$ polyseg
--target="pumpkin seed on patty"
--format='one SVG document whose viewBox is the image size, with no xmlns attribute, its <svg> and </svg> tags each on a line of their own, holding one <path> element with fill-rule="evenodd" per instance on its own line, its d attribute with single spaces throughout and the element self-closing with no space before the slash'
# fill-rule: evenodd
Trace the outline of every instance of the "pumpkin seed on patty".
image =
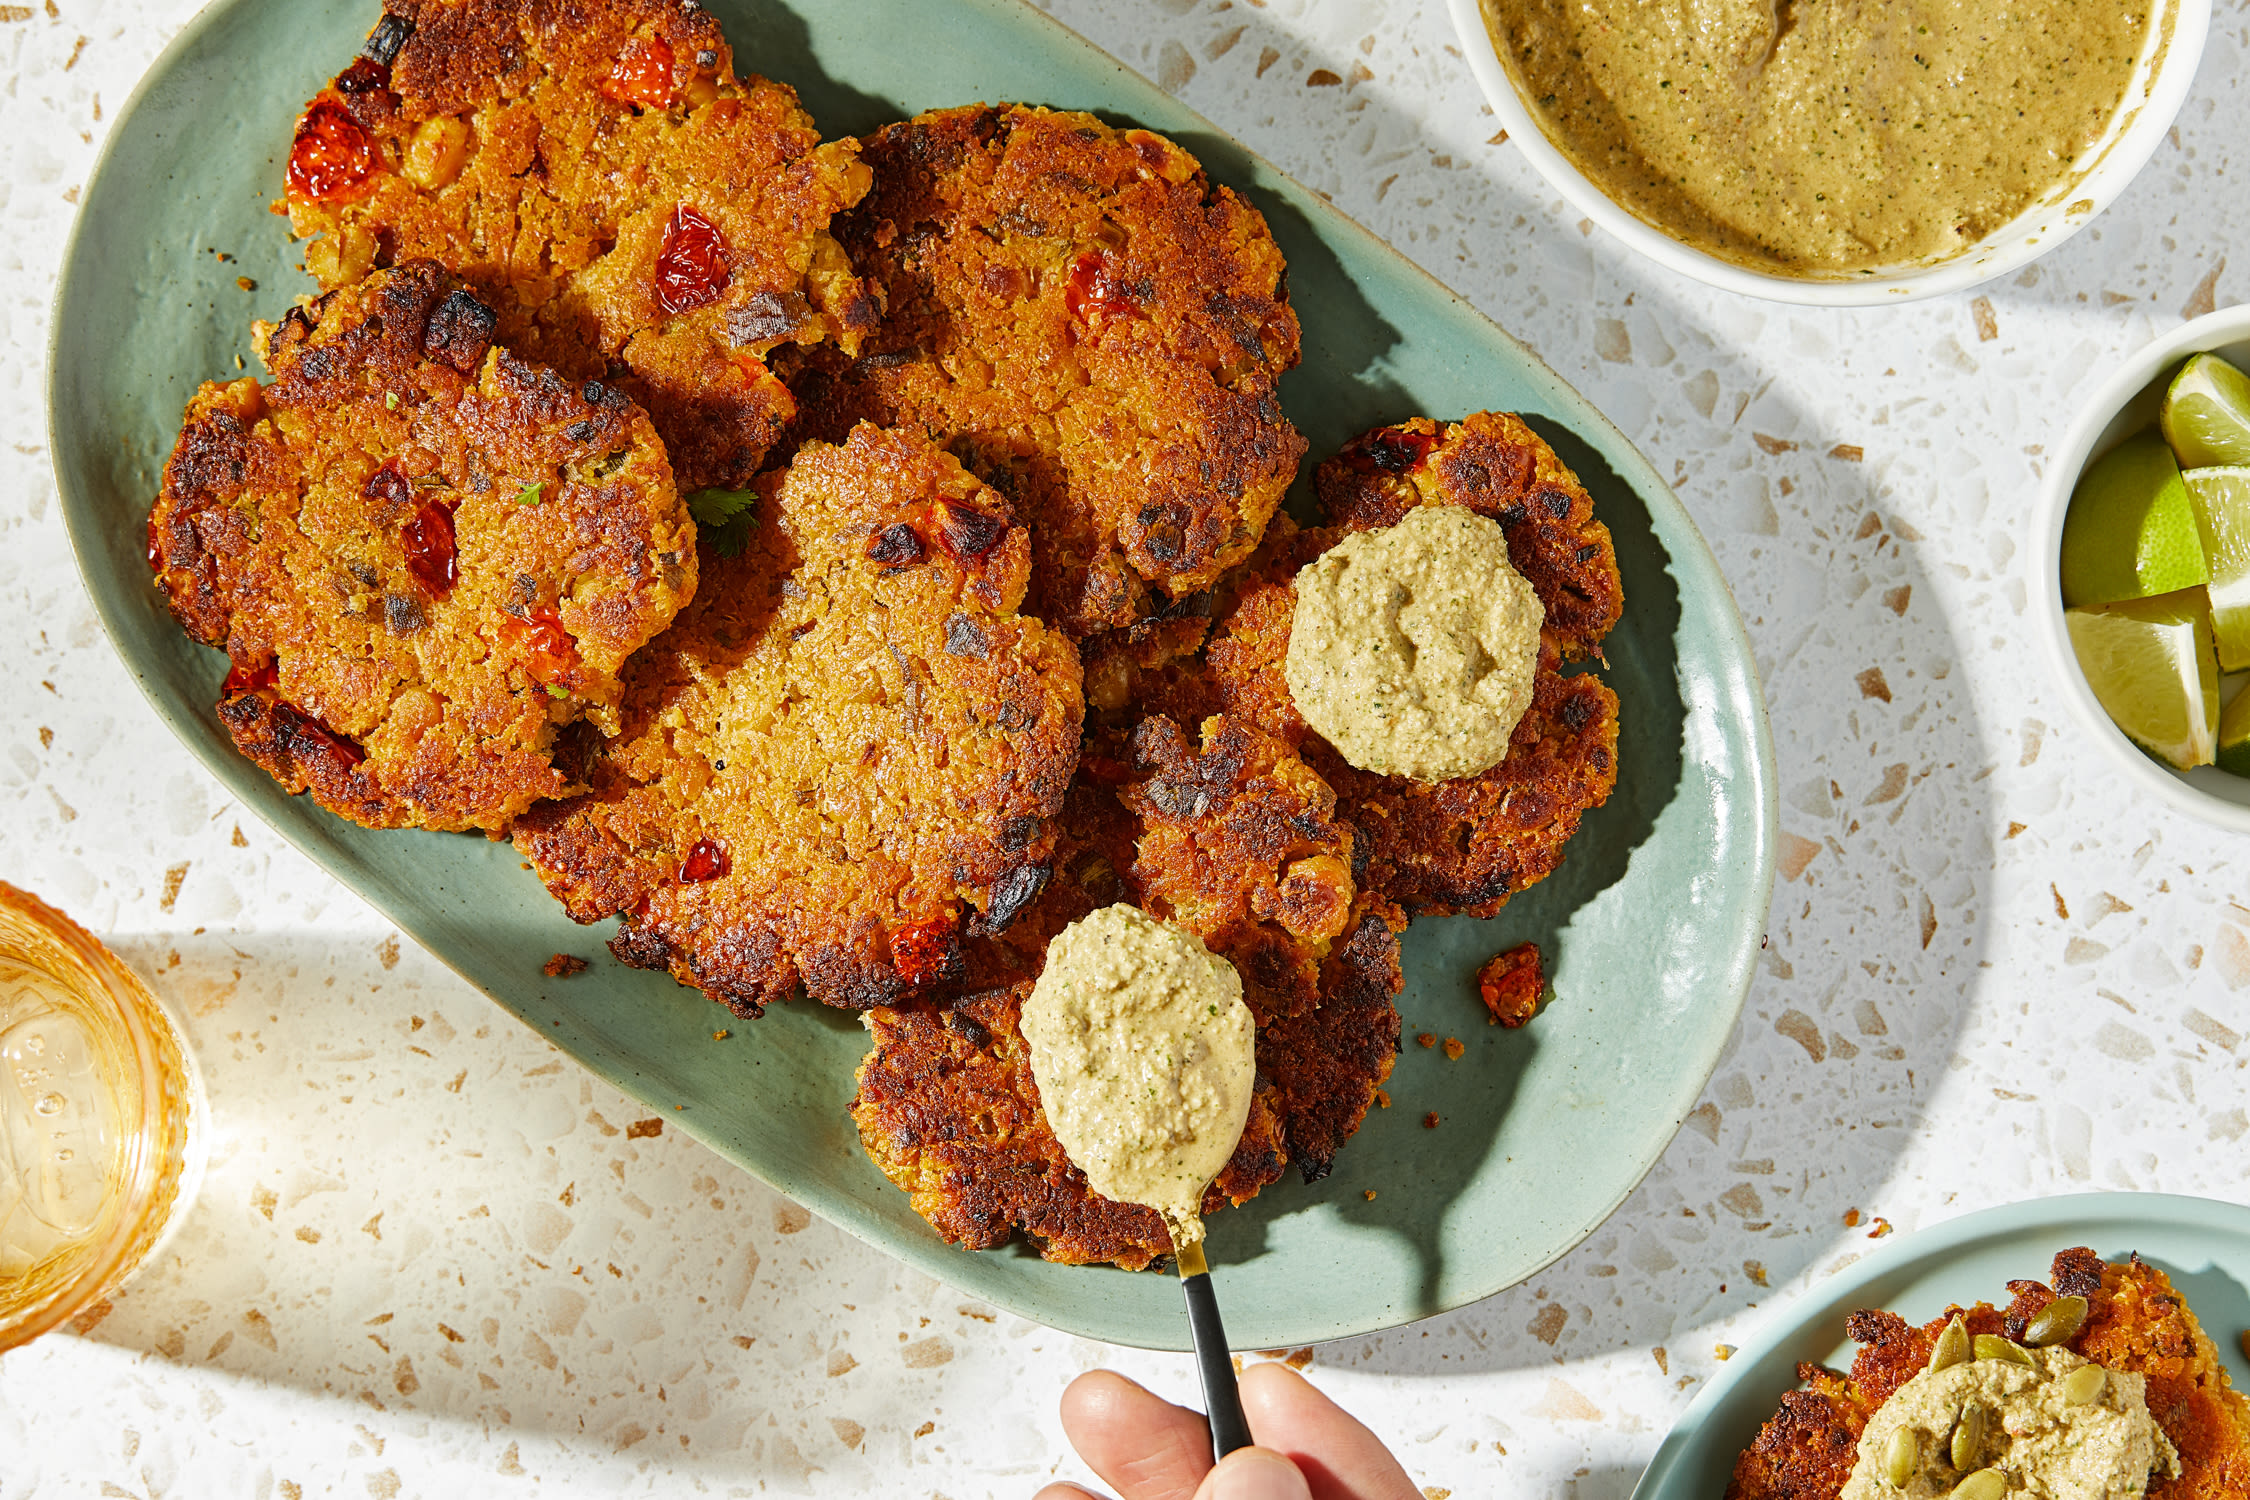
<svg viewBox="0 0 2250 1500">
<path fill-rule="evenodd" d="M 1956 1314 L 1937 1338 L 1928 1367 L 1933 1372 L 1969 1361 L 1972 1345 L 1962 1317 Z"/>
<path fill-rule="evenodd" d="M 1884 1462 L 1885 1476 L 1894 1488 L 1904 1489 L 1910 1484 L 1919 1462 L 1919 1430 L 1910 1426 L 1902 1426 L 1894 1431 L 1886 1447 Z"/>
<path fill-rule="evenodd" d="M 1967 1476 L 1950 1493 L 1950 1500 L 2000 1500 L 2007 1492 L 2006 1478 L 1998 1468 L 1987 1468 Z"/>
<path fill-rule="evenodd" d="M 2030 1319 L 2025 1331 L 2024 1342 L 2034 1346 L 2050 1346 L 2063 1343 L 2076 1336 L 2084 1326 L 2088 1313 L 2088 1305 L 2084 1296 L 2060 1296 Z"/>
<path fill-rule="evenodd" d="M 2026 1350 L 2000 1335 L 1977 1335 L 1973 1343 L 1975 1358 L 1979 1360 L 1996 1360 L 2028 1367 L 2034 1366 L 2035 1362 Z"/>
<path fill-rule="evenodd" d="M 1952 1434 L 1949 1447 L 1949 1457 L 1954 1469 L 1965 1472 L 1970 1470 L 1981 1453 L 1988 1433 L 1988 1413 L 1981 1403 L 1971 1402 L 1965 1408 Z"/>
<path fill-rule="evenodd" d="M 2073 1406 L 2089 1405 L 2100 1399 L 2106 1389 L 2107 1371 L 2101 1365 L 2089 1364 L 2076 1369 L 2061 1382 L 2061 1393 L 2066 1404 Z"/>
</svg>

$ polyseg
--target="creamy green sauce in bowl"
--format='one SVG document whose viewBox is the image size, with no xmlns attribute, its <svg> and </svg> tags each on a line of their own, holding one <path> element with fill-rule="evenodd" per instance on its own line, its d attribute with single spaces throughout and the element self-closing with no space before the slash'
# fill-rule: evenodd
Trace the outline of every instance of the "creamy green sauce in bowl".
<svg viewBox="0 0 2250 1500">
<path fill-rule="evenodd" d="M 2154 0 L 2086 0 L 2047 6 L 2010 0 L 1613 0 L 1481 0 L 1486 26 L 1508 75 L 1549 141 L 1592 183 L 1644 221 L 1702 252 L 1763 271 L 1814 277 L 1937 262 L 1976 244 L 2070 180 L 2124 103 L 2157 12 Z"/>
</svg>

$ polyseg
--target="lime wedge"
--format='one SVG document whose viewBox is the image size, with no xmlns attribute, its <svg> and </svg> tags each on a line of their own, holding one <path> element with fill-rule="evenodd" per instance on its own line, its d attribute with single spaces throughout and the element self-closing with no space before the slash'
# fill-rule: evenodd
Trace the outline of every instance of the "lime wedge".
<svg viewBox="0 0 2250 1500">
<path fill-rule="evenodd" d="M 2060 556 L 2061 587 L 2064 605 L 2075 608 L 2169 593 L 2205 583 L 2209 575 L 2196 522 L 2178 466 L 2162 435 L 2153 430 L 2129 438 L 2096 461 L 2080 479 L 2065 520 Z"/>
<path fill-rule="evenodd" d="M 2210 633 L 2208 604 L 2203 589 L 2197 588 L 2145 599 L 2066 611 L 2066 623 L 2079 664 L 2102 707 L 2129 738 L 2169 765 L 2182 769 L 2214 762 L 2218 724 L 2218 671 Z"/>
<path fill-rule="evenodd" d="M 2228 465 L 2250 465 L 2250 377 L 2217 355 L 2202 353 L 2191 356 L 2169 386 L 2160 416 L 2161 429 L 2182 468 Z"/>
<path fill-rule="evenodd" d="M 2216 755 L 2216 763 L 2220 769 L 2239 776 L 2250 777 L 2250 686 L 2237 691 L 2220 715 Z"/>
<path fill-rule="evenodd" d="M 2183 474 L 2210 574 L 2208 589 L 2218 661 L 2223 673 L 2250 667 L 2250 466 L 2196 468 Z"/>
</svg>

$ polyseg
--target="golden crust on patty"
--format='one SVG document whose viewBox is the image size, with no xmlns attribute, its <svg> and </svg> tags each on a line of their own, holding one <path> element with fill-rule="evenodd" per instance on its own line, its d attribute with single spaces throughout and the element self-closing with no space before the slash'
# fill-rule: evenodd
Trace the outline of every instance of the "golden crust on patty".
<svg viewBox="0 0 2250 1500">
<path fill-rule="evenodd" d="M 1315 472 L 1320 505 L 1331 525 L 1347 532 L 1392 525 L 1416 505 L 1460 505 L 1499 522 L 1507 533 L 1510 562 L 1532 585 L 1545 611 L 1533 703 L 1514 730 L 1506 759 L 1479 775 L 1429 785 L 1358 770 L 1316 738 L 1306 757 L 1336 788 L 1347 815 L 1371 841 L 1365 883 L 1412 914 L 1492 916 L 1516 894 L 1554 871 L 1585 810 L 1604 804 L 1615 785 L 1618 699 L 1591 674 L 1560 675 L 1561 664 L 1600 656 L 1601 641 L 1623 613 L 1622 585 L 1609 530 L 1592 515 L 1592 498 L 1551 447 L 1514 414 L 1485 412 L 1443 425 L 1424 417 L 1363 434 Z M 1281 657 L 1266 663 L 1264 651 L 1288 646 L 1277 597 L 1247 606 L 1244 633 L 1211 654 L 1235 673 L 1249 671 L 1270 700 Z"/>
<path fill-rule="evenodd" d="M 971 962 L 979 981 L 994 985 L 970 1029 L 933 1011 L 873 1012 L 874 1045 L 851 1108 L 868 1152 L 946 1239 L 973 1249 L 1000 1244 L 1017 1225 L 1040 1241 L 1049 1259 L 1143 1267 L 1172 1248 L 1154 1212 L 1100 1200 L 1066 1162 L 1046 1123 L 1015 1026 L 1016 1008 L 1042 966 L 1047 942 L 1069 922 L 1122 900 L 1182 924 L 1235 964 L 1258 1024 L 1258 1089 L 1243 1143 L 1204 1203 L 1204 1213 L 1248 1199 L 1294 1159 L 1307 1182 L 1324 1176 L 1394 1064 L 1401 1026 L 1392 999 L 1401 986 L 1395 912 L 1354 896 L 1348 870 L 1352 831 L 1333 818 L 1333 796 L 1287 747 L 1245 725 L 1211 720 L 1194 746 L 1172 722 L 1144 723 L 1125 760 L 1098 761 L 1072 789 L 1061 817 L 1052 881 L 1022 920 L 996 941 L 974 945 Z"/>
<path fill-rule="evenodd" d="M 1274 1021 L 1259 1037 L 1259 1062 L 1278 1088 L 1289 1154 L 1308 1184 L 1328 1175 L 1343 1144 L 1356 1132 L 1396 1062 L 1402 1023 L 1394 1001 L 1403 984 L 1396 909 L 1371 896 L 1363 896 L 1349 919 L 1344 938 L 1329 949 L 1320 966 L 1318 1006 Z"/>
<path fill-rule="evenodd" d="M 1251 551 L 1293 476 L 1304 444 L 1279 410 L 1275 381 L 1299 359 L 1299 328 L 1285 297 L 1283 260 L 1261 216 L 1169 140 L 1144 130 L 1116 130 L 1087 115 L 1016 106 L 976 106 L 931 113 L 877 132 L 860 146 L 875 183 L 862 203 L 837 219 L 836 232 L 860 273 L 882 290 L 887 316 L 856 360 L 816 350 L 791 382 L 806 406 L 806 432 L 826 437 L 862 418 L 929 432 L 1037 520 L 1034 598 L 1041 614 L 1077 636 L 1134 623 L 1209 585 Z"/>
<path fill-rule="evenodd" d="M 1120 799 L 1140 827 L 1131 873 L 1143 908 L 1196 934 L 1243 971 L 1246 1001 L 1262 1026 L 1318 1005 L 1318 961 L 1351 916 L 1355 890 L 1351 873 L 1353 830 L 1337 818 L 1334 792 L 1287 745 L 1241 721 L 1215 716 L 1202 724 L 1200 746 L 1168 717 L 1145 719 L 1130 736 L 1135 778 L 1119 788 Z"/>
<path fill-rule="evenodd" d="M 1323 744 L 1307 744 L 1307 760 L 1336 787 L 1340 805 L 1371 845 L 1363 877 L 1368 887 L 1413 915 L 1466 914 L 1488 918 L 1524 889 L 1554 873 L 1585 811 L 1604 804 L 1615 785 L 1618 699 L 1591 674 L 1560 675 L 1557 657 L 1543 645 L 1530 708 L 1513 731 L 1507 758 L 1476 776 L 1429 784 L 1360 771 Z"/>
<path fill-rule="evenodd" d="M 949 1010 L 928 1006 L 877 1008 L 866 1017 L 875 1044 L 859 1069 L 852 1109 L 865 1150 L 944 1239 L 965 1249 L 995 1249 L 1021 1230 L 1035 1242 L 1046 1259 L 1066 1264 L 1111 1263 L 1140 1270 L 1171 1249 L 1168 1233 L 1154 1210 L 1101 1198 L 1069 1159 L 1046 1121 L 1018 1022 L 1029 982 L 975 996 Z M 1261 1087 L 1253 1096 L 1244 1135 L 1222 1174 L 1204 1194 L 1203 1214 L 1246 1200 L 1279 1176 L 1285 1161 L 1271 1087 Z"/>
<path fill-rule="evenodd" d="M 1736 1462 L 1726 1500 L 1836 1500 L 1853 1468 L 1858 1440 L 1876 1409 L 1928 1365 L 1937 1337 L 1957 1312 L 1971 1332 L 2022 1339 L 2029 1320 L 2060 1295 L 2082 1296 L 2089 1304 L 2085 1325 L 2063 1346 L 2090 1361 L 2146 1377 L 2148 1409 L 2180 1453 L 2181 1474 L 2153 1480 L 2147 1500 L 2218 1500 L 2250 1494 L 2250 1401 L 2232 1388 L 2214 1346 L 2164 1272 L 2138 1259 L 2107 1265 L 2083 1246 L 2059 1252 L 2051 1265 L 2052 1284 L 2011 1280 L 2009 1306 L 1954 1307 L 1919 1329 L 1887 1310 L 1857 1311 L 1847 1321 L 1847 1334 L 1861 1345 L 1849 1376 L 1811 1364 L 1798 1367 L 1807 1389 L 1786 1393 L 1778 1410 Z"/>
<path fill-rule="evenodd" d="M 1028 539 L 1002 499 L 921 438 L 862 427 L 842 447 L 806 444 L 788 469 L 760 478 L 758 524 L 739 559 L 704 558 L 704 588 L 673 629 L 636 658 L 627 675 L 623 731 L 589 770 L 589 795 L 538 809 L 518 823 L 518 846 L 577 921 L 625 916 L 612 947 L 628 964 L 664 969 L 750 1016 L 803 984 L 817 1000 L 850 1007 L 895 1003 L 959 984 L 965 939 L 1007 927 L 1045 884 L 1053 816 L 1075 766 L 1082 709 L 1077 658 L 1065 637 L 1017 611 L 1028 571 Z"/>
<path fill-rule="evenodd" d="M 1475 776 L 1430 784 L 1363 771 L 1348 763 L 1297 714 L 1282 674 L 1293 619 L 1296 571 L 1345 534 L 1338 531 L 1301 531 L 1279 516 L 1255 558 L 1220 589 L 1219 615 L 1199 656 L 1147 665 L 1125 653 L 1098 651 L 1088 665 L 1089 702 L 1118 701 L 1187 719 L 1216 712 L 1241 717 L 1299 749 L 1306 763 L 1334 789 L 1340 815 L 1360 832 L 1357 873 L 1363 888 L 1413 915 L 1492 915 L 1514 895 L 1554 871 L 1585 810 L 1606 801 L 1616 777 L 1617 699 L 1589 672 L 1563 676 L 1560 643 L 1544 631 L 1531 705 L 1512 735 L 1507 758 Z"/>
<path fill-rule="evenodd" d="M 613 388 L 571 384 L 491 343 L 493 313 L 435 264 L 417 261 L 322 298 L 271 329 L 265 351 L 274 379 L 203 385 L 190 405 L 149 523 L 150 559 L 173 613 L 197 641 L 226 649 L 232 664 L 219 714 L 242 750 L 283 784 L 366 826 L 504 830 L 517 813 L 571 785 L 553 763 L 558 728 L 581 718 L 614 724 L 624 660 L 665 627 L 696 586 L 695 532 L 647 416 Z"/>
<path fill-rule="evenodd" d="M 788 86 L 734 74 L 729 46 L 708 10 L 676 0 L 389 0 L 366 53 L 306 107 L 291 152 L 285 202 L 309 269 L 325 288 L 351 283 L 369 267 L 424 255 L 448 264 L 499 312 L 501 341 L 573 378 L 614 377 L 653 415 L 685 490 L 746 484 L 795 411 L 792 399 L 764 361 L 775 346 L 835 341 L 850 351 L 880 311 L 827 232 L 832 215 L 859 199 L 868 179 L 849 142 L 825 145 Z"/>
<path fill-rule="evenodd" d="M 1392 999 L 1402 986 L 1397 934 L 1407 924 L 1399 909 L 1355 880 L 1363 838 L 1343 818 L 1334 791 L 1287 743 L 1240 718 L 1218 715 L 1203 720 L 1195 741 L 1172 719 L 1157 714 L 1135 725 L 1116 760 L 1099 753 L 1120 738 L 1102 731 L 1090 737 L 1087 777 L 1114 781 L 1123 817 L 1080 818 L 1071 828 L 1076 846 L 1093 854 L 1074 865 L 1059 856 L 1050 910 L 1077 886 L 1087 890 L 1086 909 L 1123 898 L 1196 934 L 1236 967 L 1258 1026 L 1260 1074 L 1276 1084 L 1287 1152 L 1307 1183 L 1325 1176 L 1395 1062 L 1400 1026 Z M 1010 937 L 1019 947 L 1039 939 L 1037 923 Z"/>
<path fill-rule="evenodd" d="M 1602 639 L 1622 615 L 1622 590 L 1608 528 L 1593 518 L 1591 497 L 1553 449 L 1514 414 L 1485 412 L 1443 425 L 1423 416 L 1361 435 L 1316 470 L 1315 486 L 1327 524 L 1350 532 L 1389 527 L 1418 505 L 1461 505 L 1502 524 L 1508 534 L 1511 563 L 1532 584 L 1545 610 L 1544 632 L 1567 661 L 1598 655 Z"/>
</svg>

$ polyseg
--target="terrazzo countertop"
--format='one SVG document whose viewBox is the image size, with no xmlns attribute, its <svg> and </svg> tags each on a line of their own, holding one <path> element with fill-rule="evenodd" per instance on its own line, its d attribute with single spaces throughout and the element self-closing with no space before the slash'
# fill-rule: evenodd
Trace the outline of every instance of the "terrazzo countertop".
<svg viewBox="0 0 2250 1500">
<path fill-rule="evenodd" d="M 1526 340 L 1628 432 L 1675 483 L 1731 578 L 1756 647 L 1780 758 L 1783 839 L 1769 943 L 1737 1033 L 1704 1098 L 1648 1180 L 1585 1244 L 1529 1283 L 1446 1317 L 1371 1338 L 1283 1353 L 1390 1439 L 1427 1493 L 1623 1500 L 1670 1423 L 1774 1306 L 1894 1233 L 2005 1199 L 2100 1187 L 2243 1197 L 2250 1158 L 2250 881 L 2235 841 L 2121 790 L 2044 675 L 2027 606 L 2025 529 L 2045 457 L 2075 405 L 2131 349 L 2250 287 L 2250 91 L 2240 87 L 2250 9 L 2224 2 L 2178 128 L 2118 204 L 2046 259 L 1979 293 L 1856 313 L 1798 309 L 1712 292 L 1630 257 L 1555 197 L 1496 133 L 1437 0 L 1052 0 L 1052 11 L 1331 198 Z M 815 1494 L 1018 1497 L 1075 1468 L 1053 1413 L 1063 1383 L 1101 1363 L 1191 1400 L 1187 1359 L 1104 1348 L 982 1307 L 870 1250 L 681 1137 L 517 1026 L 227 800 L 146 707 L 102 635 L 70 559 L 44 445 L 42 356 L 55 266 L 107 115 L 195 7 L 191 0 L 48 0 L 0 8 L 0 634 L 9 709 L 0 725 L 0 873 L 73 911 L 178 1004 L 207 1073 L 216 1140 L 204 1194 L 170 1251 L 99 1316 L 0 1359 L 0 1497 Z"/>
</svg>

